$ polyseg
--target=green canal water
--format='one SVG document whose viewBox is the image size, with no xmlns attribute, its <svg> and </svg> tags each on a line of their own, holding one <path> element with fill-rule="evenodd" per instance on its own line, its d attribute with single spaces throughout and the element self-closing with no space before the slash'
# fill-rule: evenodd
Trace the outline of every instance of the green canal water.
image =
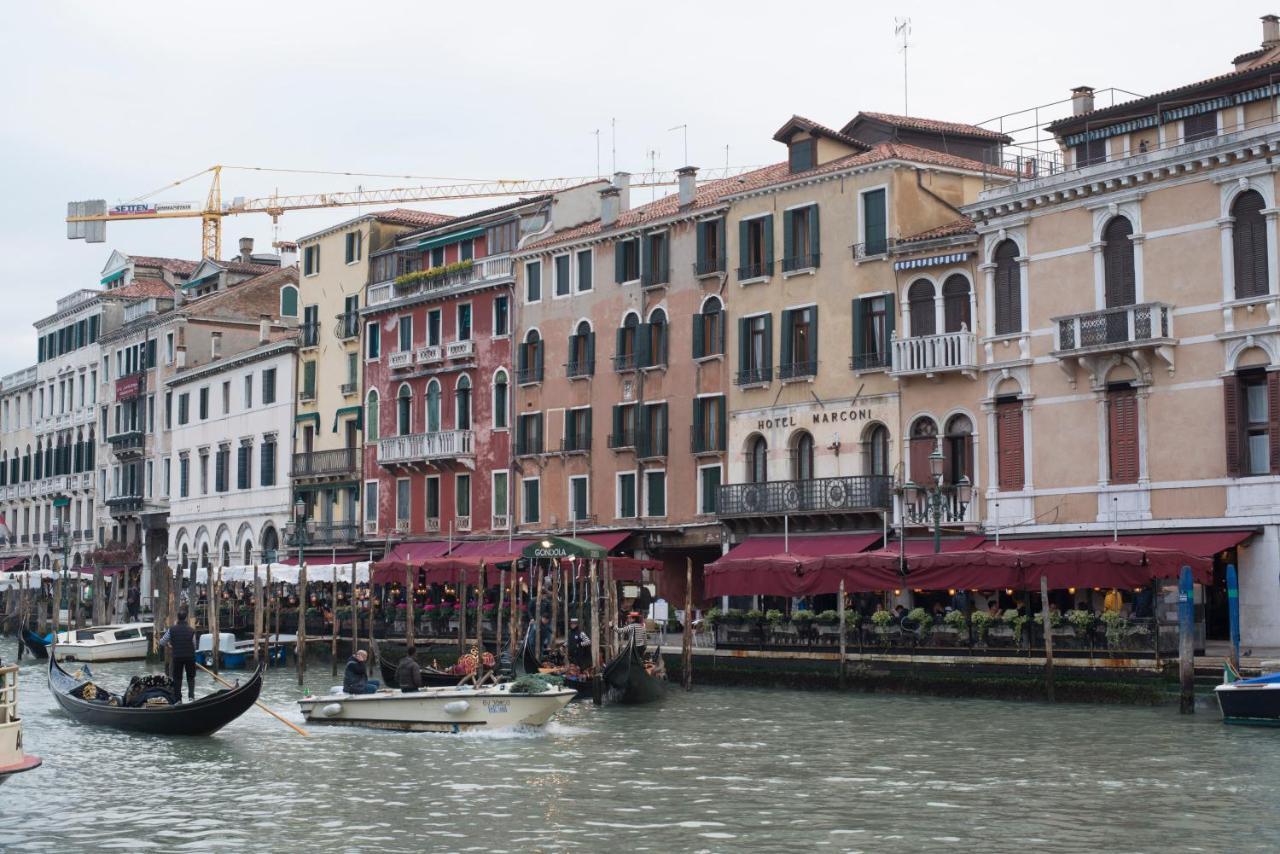
<svg viewBox="0 0 1280 854">
<path fill-rule="evenodd" d="M 1280 849 L 1280 731 L 1223 727 L 1210 706 L 1189 718 L 1165 708 L 1060 706 L 992 701 L 703 687 L 689 694 L 676 690 L 659 706 L 611 709 L 575 702 L 543 731 L 448 736 L 315 727 L 307 740 L 255 709 L 211 739 L 157 739 L 77 726 L 63 716 L 50 696 L 41 664 L 25 662 L 21 682 L 26 748 L 44 757 L 44 766 L 0 787 L 0 851 L 470 851 L 707 852 L 782 851 L 966 852 L 975 851 L 1274 851 Z M 301 723 L 293 701 L 299 694 L 292 671 L 274 671 L 264 689 L 264 701 Z M 100 665 L 98 679 L 121 688 L 135 665 Z M 311 690 L 326 690 L 334 681 L 325 666 L 308 676 Z"/>
</svg>

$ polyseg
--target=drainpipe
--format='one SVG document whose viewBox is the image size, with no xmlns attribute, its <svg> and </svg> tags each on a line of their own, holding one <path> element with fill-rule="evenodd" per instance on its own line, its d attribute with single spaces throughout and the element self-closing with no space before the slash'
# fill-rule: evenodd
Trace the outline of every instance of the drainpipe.
<svg viewBox="0 0 1280 854">
<path fill-rule="evenodd" d="M 963 217 L 966 215 L 960 209 L 953 205 L 925 186 L 922 181 L 922 170 L 918 167 L 914 167 L 917 188 L 953 212 L 959 217 Z"/>
</svg>

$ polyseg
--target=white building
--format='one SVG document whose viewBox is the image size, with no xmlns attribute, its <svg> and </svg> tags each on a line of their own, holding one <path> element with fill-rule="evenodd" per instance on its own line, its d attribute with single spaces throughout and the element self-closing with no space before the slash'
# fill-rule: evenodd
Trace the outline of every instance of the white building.
<svg viewBox="0 0 1280 854">
<path fill-rule="evenodd" d="M 285 340 L 265 340 L 257 347 L 192 368 L 181 368 L 186 351 L 178 351 L 179 371 L 165 386 L 174 399 L 168 479 L 163 486 L 169 493 L 168 546 L 170 563 L 179 567 L 222 566 L 276 559 L 292 507 L 288 463 L 291 458 L 294 414 L 296 341 L 292 333 Z"/>
<path fill-rule="evenodd" d="M 30 493 L 30 466 L 34 446 L 33 417 L 37 371 L 35 365 L 2 377 L 0 381 L 0 509 L 8 528 L 8 536 L 0 539 L 0 567 L 13 566 L 32 553 L 34 531 L 32 527 Z"/>
</svg>

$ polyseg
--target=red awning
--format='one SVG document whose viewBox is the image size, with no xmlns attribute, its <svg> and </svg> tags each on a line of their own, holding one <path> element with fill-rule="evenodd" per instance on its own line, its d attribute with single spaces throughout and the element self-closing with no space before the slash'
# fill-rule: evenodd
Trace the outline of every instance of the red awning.
<svg viewBox="0 0 1280 854">
<path fill-rule="evenodd" d="M 631 531 L 606 531 L 602 532 L 578 534 L 578 538 L 591 542 L 603 548 L 607 551 L 611 551 L 616 548 L 623 542 L 633 535 Z"/>
<path fill-rule="evenodd" d="M 1104 543 L 1104 544 L 1057 548 L 1028 553 L 1022 557 L 1024 580 L 1027 586 L 1038 585 L 1040 576 L 1046 577 L 1050 588 L 1077 587 L 1142 587 L 1154 580 L 1177 578 L 1183 566 L 1190 566 L 1195 583 L 1207 584 L 1212 582 L 1212 560 L 1179 550 L 1147 548 L 1126 544 Z"/>
<path fill-rule="evenodd" d="M 127 572 L 130 567 L 126 565 L 110 565 L 100 567 L 103 576 L 108 577 Z M 81 571 L 91 573 L 94 571 L 94 567 L 81 567 Z"/>
<path fill-rule="evenodd" d="M 384 558 L 373 565 L 371 575 L 371 584 L 385 584 L 395 582 L 403 582 L 405 569 L 420 567 L 427 559 L 442 557 L 449 552 L 449 543 L 443 540 L 429 541 L 403 542 L 396 545 Z"/>
<path fill-rule="evenodd" d="M 446 583 L 458 581 L 458 572 L 466 572 L 466 583 L 479 583 L 479 567 L 482 561 L 486 566 L 486 583 L 496 581 L 498 571 L 494 564 L 516 561 L 524 547 L 535 541 L 530 539 L 514 539 L 510 541 L 503 539 L 468 541 L 457 544 L 448 555 L 425 560 L 422 565 L 428 582 Z"/>
<path fill-rule="evenodd" d="M 1022 588 L 1023 584 L 1021 559 L 1025 553 L 1003 548 L 961 550 L 913 556 L 909 560 L 909 571 L 904 584 L 911 588 L 933 590 L 957 588 L 968 589 Z"/>
<path fill-rule="evenodd" d="M 728 558 L 736 559 L 787 554 L 802 556 L 822 556 L 832 554 L 852 554 L 862 552 L 881 539 L 881 533 L 851 534 L 783 537 L 779 536 L 765 536 L 753 537 L 735 546 L 712 566 Z"/>
<path fill-rule="evenodd" d="M 28 560 L 30 556 L 17 556 L 6 558 L 0 560 L 0 572 L 12 571 L 16 569 Z"/>
<path fill-rule="evenodd" d="M 881 539 L 880 533 L 789 538 L 785 545 L 789 551 L 783 553 L 784 537 L 754 537 L 730 550 L 727 554 L 704 569 L 705 596 L 754 595 L 805 596 L 837 592 L 842 578 L 849 592 L 892 589 L 898 581 L 895 563 L 887 559 L 865 559 L 864 550 Z"/>
<path fill-rule="evenodd" d="M 638 583 L 643 581 L 643 570 L 660 571 L 663 567 L 662 562 L 657 560 L 622 557 L 609 557 L 607 559 L 614 581 L 620 581 Z"/>
<path fill-rule="evenodd" d="M 1181 551 L 1196 557 L 1212 558 L 1217 553 L 1238 545 L 1258 531 L 1252 529 L 1219 531 L 1122 534 L 1113 541 L 1120 545 L 1137 546 L 1145 548 Z M 1023 551 L 1042 551 L 1051 549 L 1110 544 L 1114 539 L 1109 535 L 1075 537 L 1057 537 L 1018 539 L 1002 538 L 999 547 Z M 984 548 L 995 548 L 994 540 L 988 539 Z"/>
</svg>

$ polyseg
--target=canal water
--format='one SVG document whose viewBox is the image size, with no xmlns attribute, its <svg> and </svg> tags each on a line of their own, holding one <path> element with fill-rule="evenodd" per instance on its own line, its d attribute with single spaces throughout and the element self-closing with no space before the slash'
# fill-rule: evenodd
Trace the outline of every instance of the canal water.
<svg viewBox="0 0 1280 854">
<path fill-rule="evenodd" d="M 1223 727 L 1210 706 L 1187 719 L 1172 709 L 1047 705 L 991 701 L 702 687 L 689 695 L 674 689 L 660 707 L 600 708 L 573 703 L 544 731 L 449 736 L 317 727 L 304 739 L 256 708 L 211 739 L 157 739 L 74 725 L 55 707 L 39 662 L 26 662 L 21 676 L 26 745 L 45 765 L 0 787 L 0 850 L 9 851 L 590 851 L 904 851 L 1274 851 L 1280 848 L 1280 731 Z M 293 701 L 299 694 L 292 671 L 274 671 L 264 689 L 264 701 L 301 724 Z M 97 666 L 98 679 L 121 688 L 136 665 Z M 324 666 L 308 675 L 312 691 L 326 690 L 334 681 Z"/>
</svg>

